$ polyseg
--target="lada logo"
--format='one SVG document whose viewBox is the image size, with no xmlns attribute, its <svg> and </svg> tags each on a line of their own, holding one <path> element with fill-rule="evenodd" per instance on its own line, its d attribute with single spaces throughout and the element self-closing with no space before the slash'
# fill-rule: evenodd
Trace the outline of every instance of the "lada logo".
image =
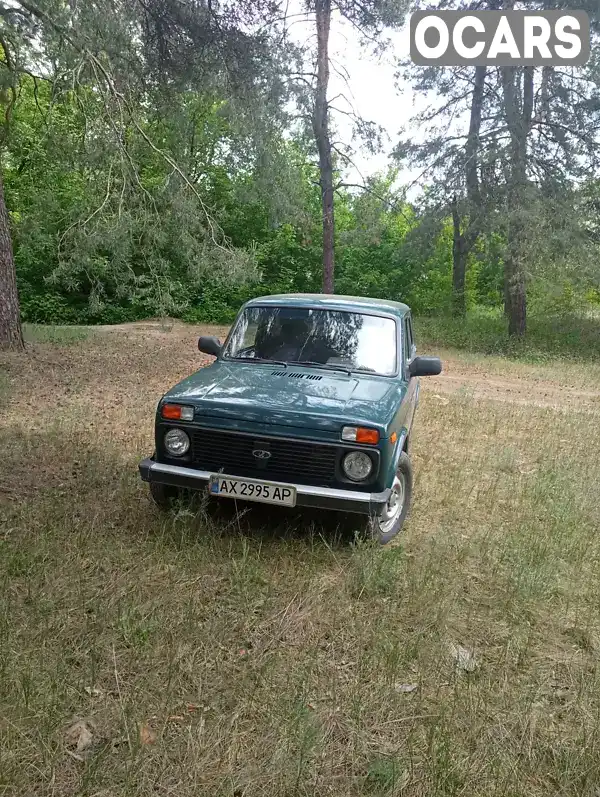
<svg viewBox="0 0 600 797">
<path fill-rule="evenodd" d="M 266 450 L 253 450 L 252 452 L 253 456 L 259 460 L 266 460 L 270 458 L 271 456 L 271 452 Z"/>
</svg>

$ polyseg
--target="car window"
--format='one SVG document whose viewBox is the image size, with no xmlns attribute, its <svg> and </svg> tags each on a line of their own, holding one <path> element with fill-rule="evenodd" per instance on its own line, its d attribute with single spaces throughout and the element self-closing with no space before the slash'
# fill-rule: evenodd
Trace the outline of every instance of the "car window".
<svg viewBox="0 0 600 797">
<path fill-rule="evenodd" d="M 409 316 L 406 317 L 406 322 L 408 326 L 408 341 L 409 359 L 412 359 L 414 353 L 415 347 L 415 340 L 413 335 L 412 326 L 412 318 Z"/>
<path fill-rule="evenodd" d="M 389 376 L 396 372 L 397 362 L 396 339 L 396 323 L 392 318 L 347 311 L 287 306 L 254 306 L 246 309 L 239 318 L 224 350 L 223 358 L 275 360 L 291 363 L 310 362 L 355 371 L 363 371 Z"/>
<path fill-rule="evenodd" d="M 404 354 L 406 362 L 410 361 L 412 357 L 412 337 L 409 322 L 406 318 L 403 325 L 404 336 Z"/>
</svg>

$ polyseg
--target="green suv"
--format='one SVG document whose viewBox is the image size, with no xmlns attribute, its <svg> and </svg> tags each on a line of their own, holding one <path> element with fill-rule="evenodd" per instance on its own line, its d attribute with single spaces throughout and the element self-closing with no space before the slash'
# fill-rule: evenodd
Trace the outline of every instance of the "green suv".
<svg viewBox="0 0 600 797">
<path fill-rule="evenodd" d="M 149 483 L 151 495 L 159 506 L 168 508 L 183 489 L 202 490 L 215 497 L 274 504 L 285 507 L 304 506 L 363 514 L 374 536 L 385 544 L 400 531 L 408 511 L 412 492 L 412 470 L 408 452 L 411 429 L 419 397 L 419 377 L 442 372 L 439 358 L 416 356 L 410 310 L 406 305 L 390 301 L 345 296 L 298 294 L 262 297 L 248 302 L 241 309 L 224 343 L 213 337 L 200 337 L 199 350 L 217 359 L 180 382 L 162 397 L 157 408 L 155 430 L 155 454 L 139 463 L 141 478 Z"/>
</svg>

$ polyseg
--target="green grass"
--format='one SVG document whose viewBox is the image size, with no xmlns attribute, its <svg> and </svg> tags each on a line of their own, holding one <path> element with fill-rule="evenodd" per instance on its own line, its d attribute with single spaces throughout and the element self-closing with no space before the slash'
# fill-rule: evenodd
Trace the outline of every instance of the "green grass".
<svg viewBox="0 0 600 797">
<path fill-rule="evenodd" d="M 0 401 L 4 402 L 9 398 L 11 390 L 11 386 L 10 381 L 8 375 L 0 371 Z"/>
<path fill-rule="evenodd" d="M 48 343 L 60 346 L 77 344 L 88 339 L 93 332 L 93 327 L 67 326 L 57 326 L 27 323 L 23 325 L 23 333 L 26 343 Z"/>
<path fill-rule="evenodd" d="M 592 315 L 584 316 L 573 315 L 555 316 L 532 315 L 528 320 L 527 336 L 522 342 L 508 337 L 507 323 L 500 312 L 475 309 L 463 320 L 450 317 L 422 317 L 415 319 L 415 331 L 419 345 L 448 348 L 479 354 L 501 356 L 533 362 L 552 362 L 559 356 L 570 360 L 593 361 L 600 359 L 600 320 Z"/>
<path fill-rule="evenodd" d="M 36 401 L 36 380 L 11 359 L 17 399 L 0 423 L 0 794 L 28 797 L 175 794 L 179 797 L 284 795 L 481 796 L 595 795 L 600 777 L 600 669 L 600 537 L 598 412 L 572 413 L 452 395 L 442 404 L 425 382 L 412 446 L 415 471 L 415 501 L 405 534 L 398 544 L 382 548 L 352 542 L 354 523 L 345 518 L 278 512 L 260 506 L 238 515 L 231 504 L 161 515 L 151 503 L 135 469 L 151 443 L 153 395 L 143 394 L 156 370 L 155 341 L 138 342 L 137 369 L 118 360 L 125 340 L 112 335 L 110 342 L 86 341 L 85 357 L 70 350 L 53 360 L 53 390 Z M 67 732 L 76 718 L 93 722 L 92 744 L 79 752 Z M 478 666 L 471 674 L 457 669 L 451 645 L 460 645 L 475 653 Z M 169 383 L 180 366 L 166 349 L 161 382 Z M 90 391 L 60 392 L 79 378 Z"/>
</svg>

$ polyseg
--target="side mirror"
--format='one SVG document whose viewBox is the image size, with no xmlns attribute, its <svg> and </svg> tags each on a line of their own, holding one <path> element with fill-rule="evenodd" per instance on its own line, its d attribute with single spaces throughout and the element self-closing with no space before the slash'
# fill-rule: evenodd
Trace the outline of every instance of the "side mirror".
<svg viewBox="0 0 600 797">
<path fill-rule="evenodd" d="M 440 359 L 436 357 L 431 357 L 417 356 L 411 361 L 409 369 L 410 375 L 415 377 L 422 376 L 439 375 L 442 370 L 442 364 Z"/>
<path fill-rule="evenodd" d="M 213 356 L 218 357 L 221 351 L 222 345 L 218 338 L 211 336 L 201 336 L 198 341 L 198 348 L 200 352 Z"/>
</svg>

